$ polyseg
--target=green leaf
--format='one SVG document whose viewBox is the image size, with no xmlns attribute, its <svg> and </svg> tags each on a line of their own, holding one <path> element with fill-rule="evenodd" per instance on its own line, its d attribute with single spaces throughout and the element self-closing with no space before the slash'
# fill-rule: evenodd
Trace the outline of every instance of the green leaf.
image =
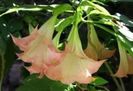
<svg viewBox="0 0 133 91">
<path fill-rule="evenodd" d="M 59 46 L 59 42 L 61 34 L 66 27 L 72 24 L 73 20 L 73 16 L 71 16 L 60 20 L 59 21 L 56 25 L 56 29 L 58 32 L 56 36 L 55 36 L 53 40 L 54 44 L 54 45 L 58 47 Z"/>
<path fill-rule="evenodd" d="M 45 77 L 41 78 L 38 78 L 37 75 L 33 74 L 34 75 L 31 75 L 24 80 L 23 85 L 22 84 L 19 88 L 18 87 L 16 91 L 72 91 L 70 88 L 72 87 L 73 89 L 72 85 L 68 86 L 70 85 L 66 85 L 56 81 L 51 80 Z"/>
<path fill-rule="evenodd" d="M 86 0 L 85 0 L 80 4 L 83 6 L 91 6 L 91 7 L 95 9 L 93 10 L 100 10 L 98 11 L 102 12 L 107 15 L 110 15 L 110 13 L 103 7 L 90 1 Z"/>
<path fill-rule="evenodd" d="M 95 86 L 99 86 L 104 85 L 108 83 L 108 81 L 101 77 L 96 77 L 95 79 L 91 84 Z"/>
<path fill-rule="evenodd" d="M 97 89 L 93 86 L 92 85 L 88 85 L 88 87 L 87 85 L 88 91 L 97 91 Z"/>
<path fill-rule="evenodd" d="M 0 17 L 5 16 L 3 15 L 9 14 L 15 12 L 19 13 L 17 12 L 22 11 L 38 11 L 45 10 L 52 11 L 55 7 L 59 6 L 54 4 L 52 5 L 21 5 L 23 6 L 16 5 L 12 7 L 9 7 L 8 10 L 1 14 L 0 13 Z"/>
<path fill-rule="evenodd" d="M 117 36 L 117 37 L 120 41 L 124 47 L 129 53 L 129 54 L 133 56 L 133 43 L 129 41 L 129 40 L 124 37 L 126 36 L 118 35 Z"/>
<path fill-rule="evenodd" d="M 105 24 L 106 25 L 113 26 L 113 23 L 114 22 L 110 21 L 110 19 L 103 18 L 97 21 L 92 21 L 95 23 Z"/>
<path fill-rule="evenodd" d="M 133 41 L 130 41 L 127 37 L 129 36 L 124 36 L 120 31 L 119 33 L 119 29 L 116 25 L 115 27 L 113 27 L 117 34 L 116 35 L 116 36 L 120 41 L 124 47 L 129 53 L 129 54 L 133 56 Z"/>
<path fill-rule="evenodd" d="M 125 24 L 127 25 L 125 26 L 133 27 L 133 21 L 124 15 L 120 14 L 121 13 L 116 13 L 117 18 L 120 20 Z"/>
<path fill-rule="evenodd" d="M 60 4 L 60 5 L 56 7 L 53 11 L 53 15 L 58 15 L 66 11 L 71 11 L 72 10 L 72 6 L 69 4 Z"/>
<path fill-rule="evenodd" d="M 102 19 L 106 18 L 104 19 L 110 19 L 110 20 L 114 18 L 117 18 L 112 15 L 106 14 L 102 12 L 101 12 L 98 10 L 91 10 L 93 11 L 89 12 L 90 17 L 94 17 L 94 18 L 98 16 L 99 17 Z"/>
<path fill-rule="evenodd" d="M 60 20 L 56 25 L 56 29 L 57 31 L 61 31 L 65 28 L 71 24 L 72 24 L 74 16 L 71 16 Z"/>
<path fill-rule="evenodd" d="M 123 35 L 130 41 L 133 41 L 133 32 L 130 31 L 129 28 L 128 28 L 122 24 L 118 26 L 118 31 Z"/>
</svg>

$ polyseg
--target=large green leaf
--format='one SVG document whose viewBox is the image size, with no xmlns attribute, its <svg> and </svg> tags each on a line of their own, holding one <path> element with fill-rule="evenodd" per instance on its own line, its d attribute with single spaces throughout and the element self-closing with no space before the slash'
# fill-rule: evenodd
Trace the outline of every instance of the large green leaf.
<svg viewBox="0 0 133 91">
<path fill-rule="evenodd" d="M 121 20 L 125 25 L 126 23 L 126 26 L 133 27 L 133 20 L 130 19 L 126 16 L 119 13 L 116 13 L 117 19 Z"/>
<path fill-rule="evenodd" d="M 38 76 L 34 74 L 28 77 L 24 80 L 23 85 L 22 84 L 19 88 L 18 87 L 16 91 L 73 91 L 72 88 L 73 90 L 73 86 L 71 85 L 65 85 L 59 82 L 51 80 L 45 77 L 41 78 L 38 78 Z"/>
<path fill-rule="evenodd" d="M 129 40 L 129 41 L 133 41 L 133 32 L 130 31 L 129 28 L 125 27 L 127 26 L 121 25 L 120 25 L 117 30 Z"/>
<path fill-rule="evenodd" d="M 133 41 L 131 41 L 126 37 L 131 37 L 129 36 L 123 34 L 125 33 L 122 34 L 119 29 L 121 28 L 119 28 L 116 26 L 115 25 L 114 29 L 116 32 L 116 36 L 118 39 L 118 41 L 119 39 L 121 43 L 124 47 L 129 53 L 129 54 L 133 56 Z M 129 38 L 131 39 L 133 38 Z M 122 31 L 122 30 L 121 29 L 121 31 Z"/>
</svg>

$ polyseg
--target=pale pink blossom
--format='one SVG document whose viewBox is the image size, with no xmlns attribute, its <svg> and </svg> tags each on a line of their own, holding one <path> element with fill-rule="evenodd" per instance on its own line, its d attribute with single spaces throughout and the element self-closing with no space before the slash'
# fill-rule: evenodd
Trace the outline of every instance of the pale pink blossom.
<svg viewBox="0 0 133 91">
<path fill-rule="evenodd" d="M 125 77 L 129 74 L 133 74 L 133 57 L 126 52 L 126 51 L 119 41 L 118 42 L 119 49 L 120 57 L 120 62 L 119 67 L 116 73 L 115 72 L 115 76 L 120 77 Z"/>
<path fill-rule="evenodd" d="M 78 33 L 77 28 L 73 27 L 69 36 L 69 40 L 67 45 L 66 43 L 66 47 L 64 51 L 64 55 L 62 56 L 60 64 L 56 65 L 57 66 L 52 66 L 48 69 L 46 73 L 47 77 L 51 78 L 49 79 L 58 80 L 62 82 L 62 83 L 69 84 L 74 82 L 85 83 L 89 83 L 93 81 L 95 79 L 92 76 L 92 74 L 98 71 L 98 70 L 105 60 L 97 61 L 96 61 L 92 59 L 87 57 L 84 53 L 82 49 L 81 43 L 79 37 Z"/>
<path fill-rule="evenodd" d="M 31 63 L 31 66 L 30 67 L 26 67 L 30 72 L 31 73 L 40 73 L 41 76 L 45 75 L 45 73 L 49 66 L 53 65 L 57 65 L 59 62 L 59 60 L 62 54 L 58 51 L 57 51 L 52 42 L 52 38 L 54 30 L 54 26 L 56 18 L 57 17 L 53 17 L 51 18 L 43 25 L 42 25 L 40 29 L 35 28 L 32 33 L 28 36 L 23 38 L 18 38 L 12 37 L 14 42 L 23 52 L 19 54 L 17 54 L 19 58 L 23 60 L 25 62 Z"/>
</svg>

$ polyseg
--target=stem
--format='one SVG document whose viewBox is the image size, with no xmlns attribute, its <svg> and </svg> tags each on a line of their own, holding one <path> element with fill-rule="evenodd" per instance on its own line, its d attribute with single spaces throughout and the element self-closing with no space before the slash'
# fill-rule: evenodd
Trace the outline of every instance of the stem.
<svg viewBox="0 0 133 91">
<path fill-rule="evenodd" d="M 112 78 L 116 85 L 119 90 L 120 91 L 124 91 L 115 77 L 113 77 L 113 72 L 111 68 L 110 67 L 106 61 L 105 64 L 105 65 L 110 73 L 112 77 Z"/>
<path fill-rule="evenodd" d="M 11 7 L 0 7 L 0 11 L 6 11 L 2 13 L 0 13 L 0 17 L 5 16 L 3 15 L 9 14 L 14 12 L 23 11 L 35 11 L 36 12 L 37 11 L 46 10 L 50 12 L 52 12 L 52 9 L 53 11 L 55 7 L 59 6 L 59 4 L 54 4 L 56 5 L 18 5 Z M 73 13 L 73 11 L 69 10 L 64 11 L 66 12 Z"/>
<path fill-rule="evenodd" d="M 103 86 L 96 86 L 103 89 L 106 91 L 111 91 L 109 89 Z"/>
<path fill-rule="evenodd" d="M 121 78 L 119 78 L 121 86 L 123 90 L 124 91 L 126 91 L 125 88 L 124 84 Z"/>
<path fill-rule="evenodd" d="M 103 26 L 98 24 L 93 24 L 96 26 L 100 28 L 113 35 L 116 36 L 115 32 L 114 32 L 111 30 Z"/>
<path fill-rule="evenodd" d="M 77 87 L 82 91 L 87 91 L 87 87 L 88 86 L 84 85 L 86 87 L 80 86 L 82 85 L 77 83 Z"/>
</svg>

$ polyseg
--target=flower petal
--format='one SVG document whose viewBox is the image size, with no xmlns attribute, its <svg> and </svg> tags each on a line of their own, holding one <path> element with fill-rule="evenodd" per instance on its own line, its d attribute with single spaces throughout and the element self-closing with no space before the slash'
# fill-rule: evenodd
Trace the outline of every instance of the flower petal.
<svg viewBox="0 0 133 91">
<path fill-rule="evenodd" d="M 19 46 L 19 47 L 22 51 L 26 50 L 29 44 L 39 35 L 37 31 L 37 27 L 36 27 L 31 34 L 32 35 L 22 38 L 17 38 L 13 36 L 12 37 L 14 43 L 18 46 Z"/>
<path fill-rule="evenodd" d="M 32 63 L 32 66 L 34 66 L 29 69 L 33 68 L 31 69 L 39 73 L 39 72 L 43 72 L 41 70 L 45 69 L 43 67 L 45 66 L 56 65 L 58 64 L 60 60 L 59 59 L 61 58 L 62 54 L 53 49 L 55 48 L 53 47 L 52 49 L 48 47 L 49 46 L 44 44 L 46 43 L 41 42 L 43 43 L 39 43 L 39 45 L 37 45 L 34 49 L 34 46 L 30 48 L 30 49 L 26 51 L 19 56 L 23 61 Z M 35 69 L 40 69 L 40 71 L 39 71 Z M 32 73 L 35 73 L 31 71 L 29 71 Z M 43 74 L 45 74 L 44 72 Z"/>
<path fill-rule="evenodd" d="M 128 60 L 126 51 L 123 47 L 119 41 L 118 42 L 119 49 L 120 57 L 120 62 L 118 70 L 115 74 L 115 76 L 119 77 L 123 77 L 127 76 L 128 72 Z"/>
<path fill-rule="evenodd" d="M 53 66 L 59 64 L 61 56 L 62 56 L 62 53 L 58 52 L 54 46 L 52 42 L 52 38 L 54 30 L 54 26 L 56 19 L 56 17 L 54 16 L 52 17 L 45 23 L 44 24 L 37 32 L 37 29 L 36 29 L 31 33 L 32 34 L 28 36 L 21 39 L 16 39 L 18 38 L 13 37 L 13 39 L 15 43 L 23 52 L 19 54 L 18 53 L 19 58 L 23 60 L 25 62 L 31 63 L 31 66 L 29 67 L 25 67 L 32 73 L 40 73 L 40 77 L 41 76 L 45 75 L 45 73 L 48 68 L 48 67 Z"/>
<path fill-rule="evenodd" d="M 95 48 L 90 44 L 88 44 L 88 46 L 84 51 L 85 54 L 90 58 L 95 59 L 93 60 L 98 60 L 98 56 Z"/>
<path fill-rule="evenodd" d="M 93 79 L 92 74 L 96 72 L 97 70 L 98 72 L 98 70 L 105 60 L 100 61 L 96 61 L 87 57 L 84 53 L 82 49 L 82 47 L 80 39 L 78 33 L 78 29 L 77 25 L 74 24 L 70 33 L 68 37 L 68 42 L 64 51 L 64 54 L 61 59 L 61 62 L 57 65 L 49 67 L 49 68 L 46 72 L 46 76 L 51 79 L 56 80 L 58 80 L 62 82 L 62 83 L 69 84 L 74 82 L 85 83 L 89 83 L 94 80 Z"/>
<path fill-rule="evenodd" d="M 104 47 L 104 44 L 103 47 L 103 51 L 102 49 L 100 54 L 99 52 L 99 59 L 105 59 L 109 58 L 113 56 L 115 52 L 115 48 L 114 50 L 110 50 Z"/>
<path fill-rule="evenodd" d="M 113 55 L 115 51 L 116 50 L 109 50 L 106 48 L 105 48 L 104 44 L 101 44 L 101 42 L 99 40 L 94 27 L 91 23 L 90 28 L 90 32 L 89 33 L 91 34 L 88 34 L 88 45 L 84 52 L 85 52 L 86 55 L 91 58 L 95 60 L 100 60 L 104 59 L 109 58 L 112 56 L 113 56 Z"/>
<path fill-rule="evenodd" d="M 54 27 L 57 17 L 58 16 L 53 16 L 48 20 L 46 21 L 48 22 L 46 22 L 40 27 L 39 32 L 40 34 L 44 35 L 46 39 L 50 41 L 51 40 L 52 40 L 54 30 L 55 26 Z"/>
<path fill-rule="evenodd" d="M 91 42 L 94 47 L 95 47 L 97 51 L 101 50 L 102 46 L 101 42 L 100 42 L 96 33 L 96 31 L 93 25 L 91 23 L 90 26 L 90 33 L 89 38 L 91 38 L 87 40 L 91 41 L 89 43 Z"/>
<path fill-rule="evenodd" d="M 75 82 L 75 81 L 81 83 L 90 83 L 93 79 L 92 74 L 96 72 L 102 64 L 105 61 L 95 61 L 92 59 L 90 59 L 86 57 L 78 56 L 73 53 L 67 53 L 62 59 L 61 63 L 58 65 L 54 67 L 52 67 L 48 70 L 46 74 L 47 74 L 48 77 L 55 80 L 56 78 L 56 80 L 60 80 L 62 82 L 66 84 L 69 84 Z"/>
<path fill-rule="evenodd" d="M 133 74 L 133 57 L 128 54 L 128 74 Z"/>
</svg>

